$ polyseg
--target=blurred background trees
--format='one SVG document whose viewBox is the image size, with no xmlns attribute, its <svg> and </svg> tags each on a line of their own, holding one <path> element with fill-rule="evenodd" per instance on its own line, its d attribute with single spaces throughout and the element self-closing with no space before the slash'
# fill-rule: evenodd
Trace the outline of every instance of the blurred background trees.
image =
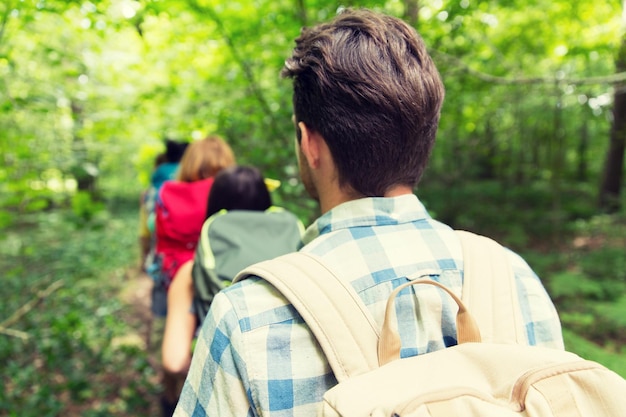
<svg viewBox="0 0 626 417">
<path fill-rule="evenodd" d="M 460 179 L 493 179 L 508 187 L 542 183 L 548 187 L 557 211 L 568 183 L 585 184 L 598 203 L 597 210 L 619 211 L 623 171 L 624 135 L 624 27 L 622 6 L 617 0 L 600 2 L 540 1 L 405 0 L 349 2 L 343 5 L 326 1 L 241 1 L 233 2 L 169 0 L 150 1 L 114 0 L 75 1 L 47 0 L 8 0 L 0 8 L 0 123 L 2 159 L 0 170 L 3 190 L 0 205 L 11 212 L 45 209 L 80 190 L 95 196 L 120 188 L 143 183 L 164 137 L 191 140 L 218 131 L 235 147 L 242 162 L 257 164 L 285 183 L 281 191 L 287 197 L 300 195 L 292 151 L 290 84 L 277 75 L 302 25 L 327 19 L 343 6 L 372 7 L 400 16 L 414 23 L 430 47 L 448 88 L 437 146 L 424 188 L 434 182 L 458 183 Z"/>
</svg>

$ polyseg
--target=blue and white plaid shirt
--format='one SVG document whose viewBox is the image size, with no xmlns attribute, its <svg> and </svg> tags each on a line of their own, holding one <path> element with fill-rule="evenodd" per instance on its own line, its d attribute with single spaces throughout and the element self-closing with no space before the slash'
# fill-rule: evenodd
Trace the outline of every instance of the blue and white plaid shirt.
<svg viewBox="0 0 626 417">
<path fill-rule="evenodd" d="M 225 289 L 216 296 L 198 338 L 190 370 L 175 413 L 176 417 L 187 416 L 269 416 L 280 417 L 316 415 L 325 391 L 336 384 L 336 380 L 318 344 L 298 313 L 272 286 L 257 278 L 250 278 Z M 341 277 L 352 284 L 370 310 L 377 323 L 381 326 L 385 304 L 392 289 L 417 272 L 441 282 L 460 295 L 462 286 L 462 259 L 460 242 L 451 228 L 432 219 L 416 196 L 406 195 L 393 198 L 366 198 L 342 204 L 320 217 L 304 234 L 302 250 L 318 255 Z M 414 287 L 417 297 L 406 290 L 397 298 L 398 324 L 402 340 L 401 356 L 406 357 L 433 351 L 456 344 L 455 304 L 433 286 Z M 517 279 L 523 315 L 531 344 L 563 348 L 560 323 L 554 306 L 536 275 L 518 255 L 510 253 Z"/>
</svg>

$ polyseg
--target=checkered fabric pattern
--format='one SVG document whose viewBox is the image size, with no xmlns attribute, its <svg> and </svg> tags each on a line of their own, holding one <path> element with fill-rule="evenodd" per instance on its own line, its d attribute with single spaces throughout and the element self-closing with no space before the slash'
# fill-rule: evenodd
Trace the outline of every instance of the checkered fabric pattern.
<svg viewBox="0 0 626 417">
<path fill-rule="evenodd" d="M 336 380 L 318 344 L 298 313 L 273 287 L 258 278 L 250 278 L 227 288 L 216 296 L 200 333 L 189 373 L 175 415 L 181 416 L 261 416 L 283 417 L 316 415 L 324 392 L 336 384 Z M 307 229 L 302 250 L 320 256 L 340 277 L 350 282 L 368 307 L 377 323 L 381 326 L 386 301 L 392 289 L 406 281 L 407 277 L 426 276 L 441 282 L 460 296 L 463 276 L 462 251 L 459 240 L 449 227 L 432 219 L 416 196 L 407 195 L 393 198 L 367 198 L 345 203 L 326 213 Z M 398 325 L 402 341 L 401 357 L 407 357 L 434 351 L 456 344 L 455 303 L 432 286 L 414 286 L 402 291 L 396 302 Z M 531 344 L 563 348 L 560 323 L 554 306 L 536 275 L 519 256 L 509 251 L 516 277 L 524 319 Z"/>
</svg>

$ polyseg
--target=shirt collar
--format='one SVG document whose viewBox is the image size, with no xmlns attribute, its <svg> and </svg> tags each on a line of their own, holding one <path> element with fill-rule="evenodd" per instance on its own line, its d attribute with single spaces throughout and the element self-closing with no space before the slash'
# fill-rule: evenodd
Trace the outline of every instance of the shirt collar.
<svg viewBox="0 0 626 417">
<path fill-rule="evenodd" d="M 421 219 L 427 219 L 431 218 L 423 205 L 413 193 L 396 197 L 371 197 L 348 201 L 337 206 L 321 216 L 311 225 L 307 228 L 302 240 L 304 245 L 308 244 L 318 236 L 341 229 L 361 226 L 386 225 L 406 223 Z"/>
</svg>

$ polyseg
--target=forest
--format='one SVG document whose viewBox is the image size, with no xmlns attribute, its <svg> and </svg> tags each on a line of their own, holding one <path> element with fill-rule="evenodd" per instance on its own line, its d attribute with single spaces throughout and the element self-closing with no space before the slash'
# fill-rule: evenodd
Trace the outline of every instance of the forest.
<svg viewBox="0 0 626 417">
<path fill-rule="evenodd" d="M 252 0 L 3 0 L 0 4 L 0 278 L 0 416 L 141 416 L 159 414 L 158 326 L 147 310 L 149 283 L 139 268 L 138 221 L 139 196 L 147 186 L 151 169 L 167 138 L 192 142 L 215 132 L 231 145 L 240 164 L 253 164 L 282 185 L 273 193 L 275 203 L 295 212 L 307 226 L 319 215 L 316 203 L 307 196 L 299 179 L 295 155 L 290 81 L 278 74 L 302 27 L 325 21 L 345 7 L 367 7 L 403 18 L 420 32 L 442 76 L 447 91 L 437 141 L 427 172 L 415 191 L 433 217 L 457 228 L 486 234 L 523 255 L 543 281 L 560 314 L 567 350 L 601 363 L 626 377 L 626 202 L 624 182 L 624 156 L 626 141 L 626 0 L 575 1 L 565 0 Z"/>
</svg>

